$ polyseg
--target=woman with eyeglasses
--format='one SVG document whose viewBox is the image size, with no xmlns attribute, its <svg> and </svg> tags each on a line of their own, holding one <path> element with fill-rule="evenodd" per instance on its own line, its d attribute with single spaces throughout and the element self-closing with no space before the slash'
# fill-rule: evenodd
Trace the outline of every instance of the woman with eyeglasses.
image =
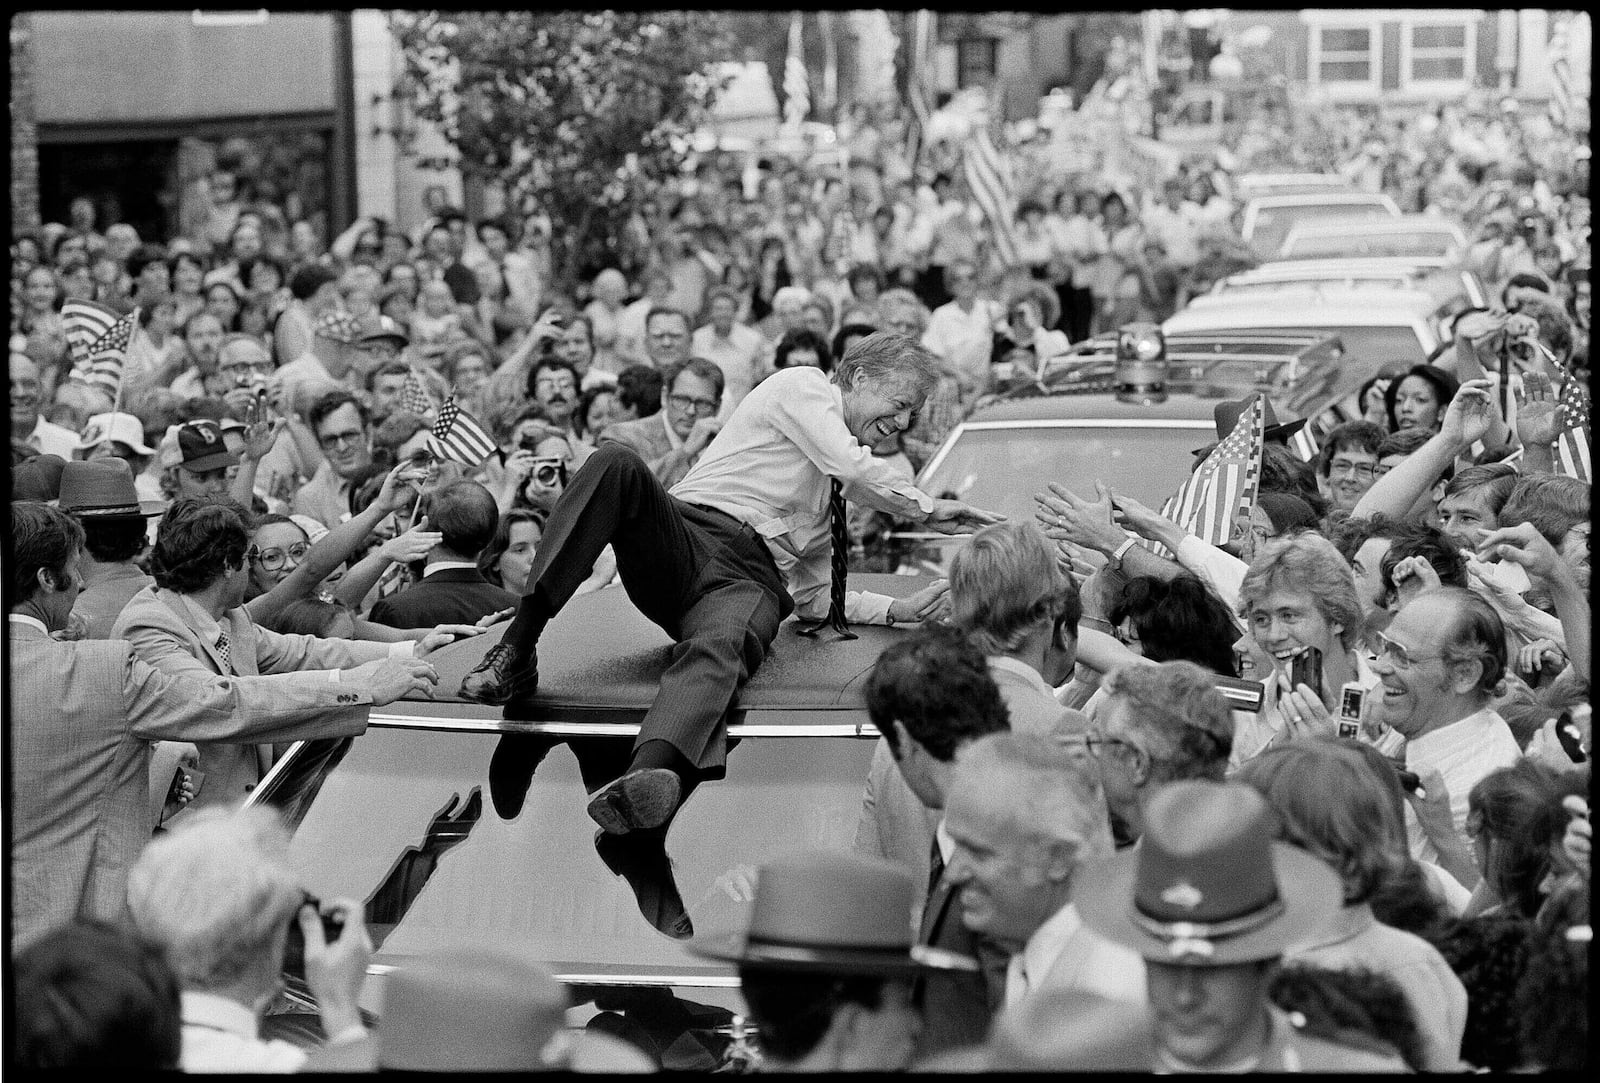
<svg viewBox="0 0 1600 1083">
<path fill-rule="evenodd" d="M 389 471 L 377 496 L 365 509 L 319 538 L 314 544 L 302 526 L 289 517 L 273 514 L 257 519 L 246 555 L 249 572 L 246 607 L 254 621 L 275 631 L 278 618 L 291 602 L 320 595 L 328 578 L 363 548 L 381 520 L 410 503 L 422 475 L 407 461 Z M 388 540 L 343 576 L 331 596 L 355 610 L 382 572 L 391 564 L 420 559 L 442 536 L 422 526 Z M 405 639 L 419 639 L 433 629 L 394 629 L 357 618 L 355 638 L 390 642 Z"/>
</svg>

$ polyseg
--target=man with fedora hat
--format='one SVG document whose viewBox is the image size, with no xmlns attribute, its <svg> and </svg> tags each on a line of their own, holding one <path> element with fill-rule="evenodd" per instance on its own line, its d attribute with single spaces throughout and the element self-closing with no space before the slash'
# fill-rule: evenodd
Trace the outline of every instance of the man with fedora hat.
<svg viewBox="0 0 1600 1083">
<path fill-rule="evenodd" d="M 86 638 L 109 639 L 118 614 L 136 593 L 155 582 L 134 563 L 148 545 L 148 519 L 160 515 L 164 506 L 160 501 L 140 500 L 128 464 L 118 457 L 66 463 L 62 472 L 58 506 L 82 524 L 86 538 L 82 571 L 83 587 L 74 604 L 71 616 L 82 624 Z"/>
<path fill-rule="evenodd" d="M 911 1000 L 911 980 L 928 972 L 975 969 L 972 959 L 912 943 L 911 915 L 917 889 L 910 874 L 891 862 L 852 854 L 812 851 L 768 862 L 758 873 L 751 922 L 745 933 L 692 941 L 691 952 L 737 963 L 742 991 L 758 1031 L 763 1060 L 770 1069 L 794 1071 L 857 1071 L 905 1069 L 921 1022 Z"/>
<path fill-rule="evenodd" d="M 1269 984 L 1285 951 L 1323 927 L 1341 907 L 1343 895 L 1339 874 L 1320 860 L 1294 847 L 1274 841 L 1274 816 L 1265 799 L 1247 785 L 1180 780 L 1152 794 L 1145 811 L 1145 830 L 1139 846 L 1084 866 L 1076 898 L 1084 923 L 1104 936 L 1138 952 L 1145 959 L 1151 1015 L 1151 1068 L 1159 1071 L 1246 1072 L 1407 1071 L 1400 1057 L 1341 1045 L 1305 1034 L 1302 1021 L 1274 1007 L 1268 1000 Z"/>
</svg>

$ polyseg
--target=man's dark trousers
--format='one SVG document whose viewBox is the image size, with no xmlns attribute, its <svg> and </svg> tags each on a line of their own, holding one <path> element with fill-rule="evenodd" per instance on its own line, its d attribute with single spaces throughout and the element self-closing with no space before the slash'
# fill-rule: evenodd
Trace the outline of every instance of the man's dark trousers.
<svg viewBox="0 0 1600 1083">
<path fill-rule="evenodd" d="M 530 587 L 503 641 L 523 654 L 589 575 L 604 546 L 611 544 L 625 590 L 637 608 L 677 641 L 655 699 L 644 719 L 634 748 L 653 738 L 671 744 L 706 780 L 724 776 L 727 744 L 726 715 L 738 690 L 762 662 L 782 620 L 792 612 L 794 604 L 763 540 L 749 527 L 720 512 L 686 503 L 669 495 L 639 456 L 621 445 L 603 444 L 572 477 L 548 523 L 528 580 Z"/>
</svg>

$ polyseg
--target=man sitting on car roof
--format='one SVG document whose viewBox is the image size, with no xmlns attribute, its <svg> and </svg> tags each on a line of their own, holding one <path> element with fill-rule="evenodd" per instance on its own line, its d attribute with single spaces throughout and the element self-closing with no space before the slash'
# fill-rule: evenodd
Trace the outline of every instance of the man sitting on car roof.
<svg viewBox="0 0 1600 1083">
<path fill-rule="evenodd" d="M 590 796 L 588 812 L 606 833 L 664 832 L 688 792 L 702 780 L 725 774 L 727 712 L 735 695 L 762 661 L 783 619 L 794 611 L 849 637 L 846 621 L 892 624 L 923 619 L 942 604 L 942 583 L 903 599 L 845 589 L 844 494 L 943 533 L 967 533 L 998 518 L 956 500 L 930 498 L 871 453 L 873 446 L 907 429 L 937 377 L 936 358 L 904 336 L 881 332 L 857 341 L 830 375 L 806 365 L 778 371 L 747 395 L 686 477 L 668 493 L 638 454 L 624 447 L 603 444 L 573 478 L 552 513 L 517 617 L 461 685 L 461 697 L 497 705 L 530 698 L 537 687 L 537 642 L 545 627 L 573 595 L 605 545 L 612 545 L 623 583 L 635 605 L 679 642 L 622 775 Z"/>
</svg>

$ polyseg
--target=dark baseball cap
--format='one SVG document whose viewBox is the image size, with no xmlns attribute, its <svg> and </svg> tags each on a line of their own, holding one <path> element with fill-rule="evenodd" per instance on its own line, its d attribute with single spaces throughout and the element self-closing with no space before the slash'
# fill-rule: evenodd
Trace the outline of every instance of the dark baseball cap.
<svg viewBox="0 0 1600 1083">
<path fill-rule="evenodd" d="M 182 466 L 196 472 L 210 471 L 239 464 L 239 457 L 226 447 L 221 429 L 217 422 L 207 419 L 201 419 L 185 423 L 178 428 L 178 440 Z"/>
</svg>

